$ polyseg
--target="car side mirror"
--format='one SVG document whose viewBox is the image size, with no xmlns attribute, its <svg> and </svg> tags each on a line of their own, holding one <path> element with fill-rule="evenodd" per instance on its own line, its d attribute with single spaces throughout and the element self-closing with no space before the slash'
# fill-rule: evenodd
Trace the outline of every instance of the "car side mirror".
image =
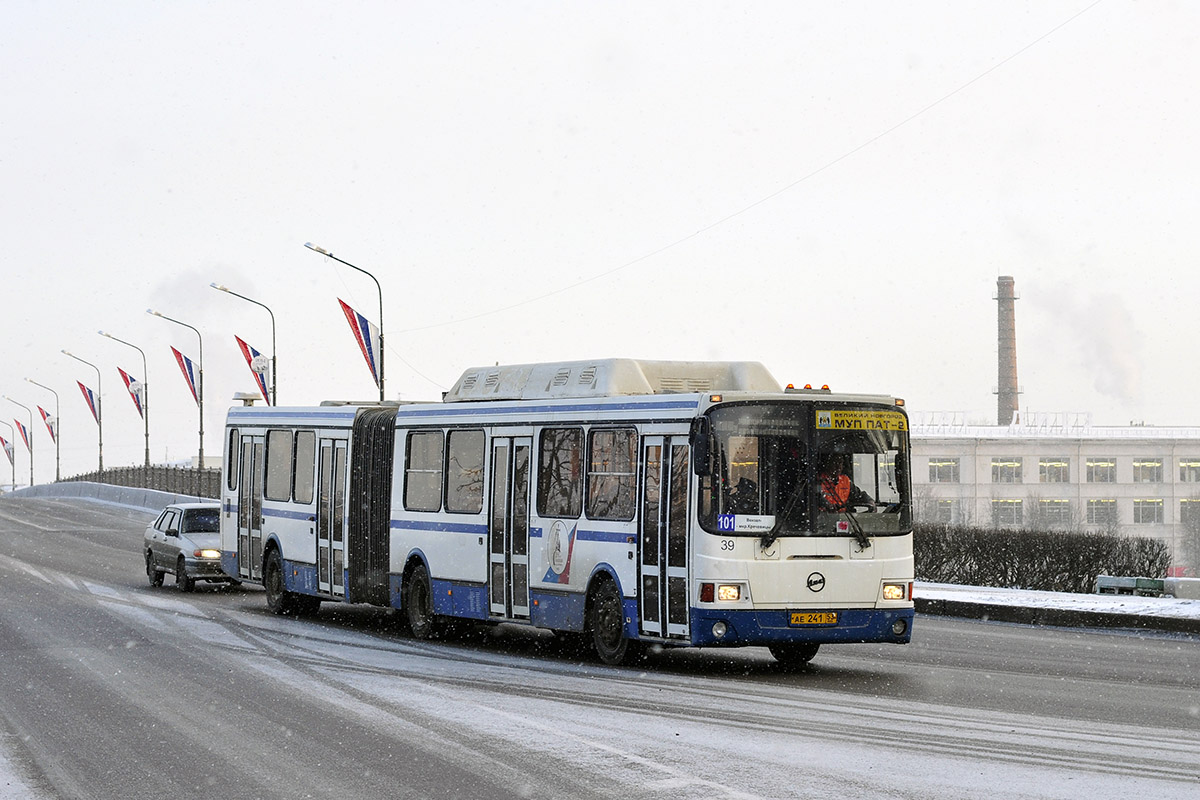
<svg viewBox="0 0 1200 800">
<path fill-rule="evenodd" d="M 179 537 L 179 532 L 177 528 L 168 528 L 165 533 L 168 536 Z"/>
</svg>

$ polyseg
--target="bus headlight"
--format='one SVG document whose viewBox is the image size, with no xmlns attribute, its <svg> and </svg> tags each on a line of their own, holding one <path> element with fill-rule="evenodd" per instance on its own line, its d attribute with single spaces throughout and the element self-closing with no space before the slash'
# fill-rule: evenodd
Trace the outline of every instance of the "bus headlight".
<svg viewBox="0 0 1200 800">
<path fill-rule="evenodd" d="M 723 584 L 717 586 L 717 601 L 738 601 L 741 597 L 741 589 L 739 585 L 735 584 Z"/>
<path fill-rule="evenodd" d="M 882 596 L 884 600 L 901 601 L 906 599 L 906 584 L 902 583 L 883 583 Z"/>
</svg>

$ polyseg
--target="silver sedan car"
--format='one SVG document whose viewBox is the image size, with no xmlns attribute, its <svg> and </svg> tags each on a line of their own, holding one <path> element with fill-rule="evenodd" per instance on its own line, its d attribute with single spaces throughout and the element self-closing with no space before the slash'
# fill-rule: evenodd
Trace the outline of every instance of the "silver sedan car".
<svg viewBox="0 0 1200 800">
<path fill-rule="evenodd" d="M 165 572 L 174 574 L 177 587 L 184 592 L 193 591 L 196 580 L 237 583 L 221 570 L 219 540 L 219 504 L 214 502 L 172 503 L 166 507 L 155 521 L 146 528 L 144 539 L 144 555 L 147 575 L 151 586 L 162 586 Z"/>
</svg>

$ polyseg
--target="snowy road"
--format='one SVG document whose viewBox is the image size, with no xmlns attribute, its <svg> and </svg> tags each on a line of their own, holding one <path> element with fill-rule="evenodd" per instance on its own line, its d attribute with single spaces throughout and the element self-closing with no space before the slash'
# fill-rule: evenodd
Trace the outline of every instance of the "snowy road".
<svg viewBox="0 0 1200 800">
<path fill-rule="evenodd" d="M 266 613 L 261 591 L 204 589 L 191 595 L 148 587 L 137 556 L 146 515 L 72 501 L 0 500 L 0 798 L 216 796 L 276 797 L 534 797 L 567 798 L 976 797 L 1041 798 L 1137 795 L 1190 798 L 1200 791 L 1200 640 L 1182 636 L 1113 634 L 918 617 L 913 646 L 826 648 L 808 670 L 782 671 L 764 650 L 674 652 L 653 657 L 642 668 L 609 668 L 579 659 L 549 638 L 515 630 L 426 644 L 403 637 L 386 611 L 325 608 L 315 620 L 280 619 Z"/>
</svg>

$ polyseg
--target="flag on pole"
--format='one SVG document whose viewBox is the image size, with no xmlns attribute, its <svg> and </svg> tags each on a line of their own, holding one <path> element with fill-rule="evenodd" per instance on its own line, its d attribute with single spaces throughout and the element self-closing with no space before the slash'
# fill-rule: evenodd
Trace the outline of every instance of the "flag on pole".
<svg viewBox="0 0 1200 800">
<path fill-rule="evenodd" d="M 379 378 L 377 364 L 377 359 L 379 352 L 379 345 L 380 329 L 352 308 L 339 298 L 338 301 L 359 345 L 377 386 L 379 385 Z"/>
<path fill-rule="evenodd" d="M 32 447 L 27 430 L 23 424 L 18 420 L 14 419 L 14 421 L 19 432 L 27 447 L 27 449 L 32 455 Z"/>
<path fill-rule="evenodd" d="M 57 418 L 48 412 L 39 405 L 37 407 L 41 415 L 52 438 L 52 442 L 56 443 L 57 429 Z"/>
<path fill-rule="evenodd" d="M 2 444 L 5 452 L 10 462 L 10 465 L 15 466 L 13 445 L 2 437 L 0 437 L 0 444 Z"/>
<path fill-rule="evenodd" d="M 98 425 L 100 421 L 94 393 L 82 383 L 77 381 L 79 387 Z"/>
<path fill-rule="evenodd" d="M 174 354 L 195 401 L 199 404 L 194 366 L 193 362 L 172 346 L 171 349 Z"/>
<path fill-rule="evenodd" d="M 143 384 L 132 377 L 122 369 L 118 367 L 118 371 L 122 378 L 129 392 L 133 402 L 140 416 L 144 418 Z"/>
<path fill-rule="evenodd" d="M 268 359 L 235 334 L 235 339 L 250 369 L 263 398 L 267 405 L 271 405 L 271 398 L 268 392 L 265 377 L 269 369 L 269 363 Z"/>
</svg>

